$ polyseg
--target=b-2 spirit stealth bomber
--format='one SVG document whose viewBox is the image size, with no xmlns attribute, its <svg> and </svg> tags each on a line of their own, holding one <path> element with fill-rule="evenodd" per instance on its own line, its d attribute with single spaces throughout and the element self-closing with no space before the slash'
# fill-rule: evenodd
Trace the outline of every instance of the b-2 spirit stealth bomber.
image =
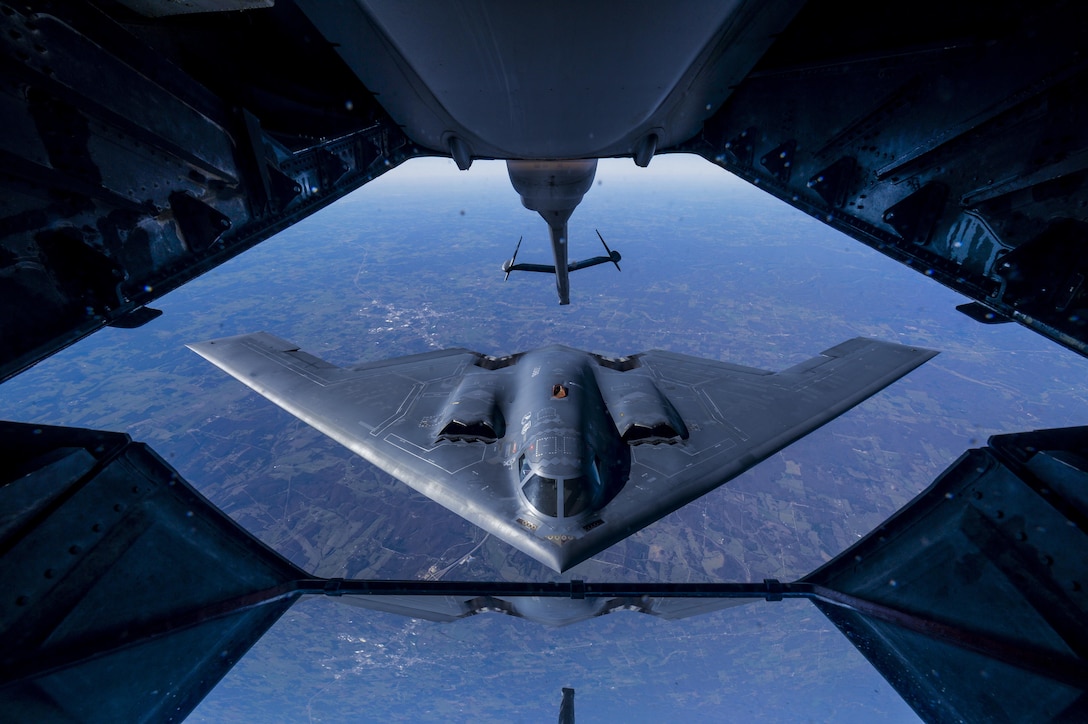
<svg viewBox="0 0 1088 724">
<path fill-rule="evenodd" d="M 346 368 L 327 363 L 268 333 L 255 333 L 194 344 L 189 347 L 248 386 L 421 493 L 560 573 L 717 487 L 864 400 L 934 356 L 934 351 L 861 338 L 850 340 L 780 373 L 656 350 L 621 358 L 610 358 L 556 345 L 499 358 L 455 348 Z"/>
</svg>

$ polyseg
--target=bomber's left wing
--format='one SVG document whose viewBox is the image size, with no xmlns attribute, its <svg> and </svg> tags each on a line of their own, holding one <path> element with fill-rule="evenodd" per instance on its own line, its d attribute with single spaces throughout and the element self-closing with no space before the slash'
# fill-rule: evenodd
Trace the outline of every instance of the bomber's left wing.
<svg viewBox="0 0 1088 724">
<path fill-rule="evenodd" d="M 501 452 L 504 421 L 496 402 L 504 397 L 510 368 L 489 369 L 477 364 L 489 358 L 493 368 L 495 360 L 465 349 L 448 349 L 342 369 L 300 350 L 297 345 L 263 332 L 190 344 L 190 348 L 263 396 L 429 498 L 553 568 L 558 566 L 554 544 L 532 535 L 515 523 L 520 506 L 504 476 L 508 473 Z"/>
</svg>

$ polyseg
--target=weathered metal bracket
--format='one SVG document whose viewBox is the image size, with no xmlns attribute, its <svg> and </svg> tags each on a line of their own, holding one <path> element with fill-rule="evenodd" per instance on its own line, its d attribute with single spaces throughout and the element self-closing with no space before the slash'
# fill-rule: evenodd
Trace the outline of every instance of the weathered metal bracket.
<svg viewBox="0 0 1088 724">
<path fill-rule="evenodd" d="M 882 216 L 883 221 L 893 228 L 906 241 L 913 244 L 924 245 L 929 241 L 944 207 L 948 194 L 948 186 L 939 182 L 930 182 L 885 210 Z"/>
<path fill-rule="evenodd" d="M 810 178 L 807 184 L 808 188 L 815 190 L 830 207 L 842 208 L 846 202 L 847 193 L 854 181 L 857 171 L 857 160 L 849 155 L 839 159 Z"/>
<path fill-rule="evenodd" d="M 788 183 L 791 175 L 794 156 L 797 148 L 797 141 L 789 140 L 771 150 L 760 159 L 761 165 L 780 183 L 784 184 Z"/>
</svg>

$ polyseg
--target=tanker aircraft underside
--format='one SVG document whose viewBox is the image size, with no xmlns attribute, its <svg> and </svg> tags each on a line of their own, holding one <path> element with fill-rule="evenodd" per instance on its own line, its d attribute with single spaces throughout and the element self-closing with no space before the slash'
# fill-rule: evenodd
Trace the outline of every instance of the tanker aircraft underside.
<svg viewBox="0 0 1088 724">
<path fill-rule="evenodd" d="M 6 3 L 0 19 L 3 178 L 4 203 L 0 209 L 0 381 L 104 326 L 135 327 L 155 318 L 154 300 L 413 158 L 443 155 L 466 169 L 478 158 L 510 161 L 512 185 L 565 243 L 566 208 L 534 195 L 545 164 L 588 170 L 598 158 L 629 158 L 642 167 L 662 153 L 695 153 L 831 227 L 969 298 L 961 309 L 984 324 L 1014 321 L 1088 356 L 1088 203 L 1088 68 L 1083 51 L 1088 4 L 1018 0 L 993 6 L 949 0 L 859 5 L 845 0 L 745 0 L 661 6 L 653 2 L 529 4 L 471 0 L 454 3 L 333 2 L 324 0 L 105 0 L 80 3 Z M 561 299 L 569 266 L 557 261 L 554 269 Z"/>
</svg>

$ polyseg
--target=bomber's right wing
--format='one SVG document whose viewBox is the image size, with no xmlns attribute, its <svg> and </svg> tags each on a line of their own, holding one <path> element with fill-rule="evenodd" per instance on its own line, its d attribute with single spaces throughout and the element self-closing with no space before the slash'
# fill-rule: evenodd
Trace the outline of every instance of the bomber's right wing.
<svg viewBox="0 0 1088 724">
<path fill-rule="evenodd" d="M 600 512 L 600 519 L 586 535 L 566 544 L 563 556 L 569 567 L 714 489 L 871 396 L 936 355 L 935 351 L 858 337 L 842 343 L 801 364 L 778 373 L 658 350 L 637 355 L 639 366 L 622 372 L 601 367 L 596 375 L 605 400 L 622 398 L 625 389 L 644 387 L 647 377 L 669 402 L 685 425 L 687 437 L 668 443 L 632 445 L 630 481 Z"/>
</svg>

